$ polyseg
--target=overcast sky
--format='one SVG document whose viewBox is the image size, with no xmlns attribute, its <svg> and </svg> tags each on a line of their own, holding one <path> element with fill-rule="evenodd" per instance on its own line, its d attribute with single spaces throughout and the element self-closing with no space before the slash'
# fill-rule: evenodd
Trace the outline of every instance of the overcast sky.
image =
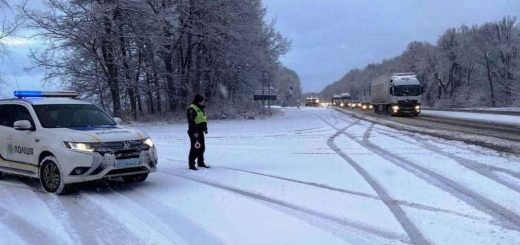
<svg viewBox="0 0 520 245">
<path fill-rule="evenodd" d="M 298 73 L 302 81 L 302 86 L 306 92 L 318 92 L 327 85 L 339 79 L 351 69 L 356 68 L 362 68 L 370 63 L 378 62 L 385 58 L 389 58 L 399 55 L 406 47 L 408 43 L 414 40 L 436 42 L 437 38 L 448 28 L 457 27 L 463 24 L 470 25 L 481 24 L 485 22 L 497 20 L 507 15 L 520 16 L 520 0 L 515 0 L 264 0 L 270 18 L 277 17 L 277 27 L 286 36 L 292 39 L 293 45 L 291 50 L 283 60 L 284 64 Z"/>
<path fill-rule="evenodd" d="M 390 58 L 400 54 L 409 42 L 416 40 L 434 42 L 443 31 L 451 27 L 457 27 L 463 24 L 472 25 L 497 20 L 507 15 L 520 16 L 520 5 L 517 0 L 264 0 L 268 11 L 268 19 L 277 18 L 277 28 L 293 42 L 292 50 L 282 59 L 284 64 L 298 73 L 301 78 L 303 87 L 306 92 L 319 91 L 329 84 L 339 79 L 351 69 L 363 67 L 370 63 L 378 62 L 385 58 Z M 17 87 L 16 79 L 21 89 L 41 89 L 46 87 L 41 85 L 42 71 L 29 72 L 23 69 L 31 64 L 27 57 L 29 48 L 36 49 L 42 48 L 41 42 L 20 38 L 11 41 L 8 47 L 11 51 L 11 55 L 1 61 L 0 73 L 7 84 L 3 88 L 0 97 L 10 96 Z M 30 0 L 34 3 L 40 0 Z M 0 12 L 5 15 L 5 10 Z"/>
</svg>

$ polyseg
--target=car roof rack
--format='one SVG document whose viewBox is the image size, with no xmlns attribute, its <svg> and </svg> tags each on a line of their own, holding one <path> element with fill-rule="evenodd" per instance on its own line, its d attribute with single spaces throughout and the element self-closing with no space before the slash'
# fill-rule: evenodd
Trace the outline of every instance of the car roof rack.
<svg viewBox="0 0 520 245">
<path fill-rule="evenodd" d="M 14 91 L 14 96 L 18 98 L 75 98 L 79 96 L 78 92 L 72 91 L 34 91 L 16 90 L 18 91 Z"/>
</svg>

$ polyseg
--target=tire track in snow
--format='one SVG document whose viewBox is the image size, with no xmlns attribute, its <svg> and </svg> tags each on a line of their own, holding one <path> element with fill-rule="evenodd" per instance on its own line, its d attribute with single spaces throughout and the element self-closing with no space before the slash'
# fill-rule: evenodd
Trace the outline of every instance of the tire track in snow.
<svg viewBox="0 0 520 245">
<path fill-rule="evenodd" d="M 381 200 L 381 198 L 377 196 L 366 193 L 353 191 L 345 189 L 334 187 L 328 185 L 317 183 L 305 181 L 298 180 L 267 174 L 246 170 L 234 168 L 218 166 L 212 166 L 215 168 L 226 169 L 228 170 L 242 172 L 260 176 L 262 176 L 285 181 L 306 185 L 313 187 L 342 193 L 352 195 L 363 197 L 376 200 Z M 403 200 L 391 199 L 390 201 L 396 204 L 427 211 L 438 212 L 458 216 L 475 220 L 480 221 L 486 221 L 481 217 L 479 217 L 450 210 L 435 207 L 418 203 L 411 202 Z"/>
<path fill-rule="evenodd" d="M 67 236 L 69 236 L 70 240 L 77 242 L 78 241 L 83 244 L 87 244 L 89 240 L 85 238 L 82 234 L 77 232 L 70 217 L 61 204 L 61 198 L 54 194 L 50 194 L 46 192 L 42 193 L 37 191 L 33 191 L 29 192 L 26 192 L 31 194 L 34 199 L 41 201 L 45 206 L 42 206 L 42 211 L 46 205 L 48 213 L 62 226 L 63 230 L 67 232 Z M 21 182 L 28 184 L 28 186 L 32 186 L 36 184 L 37 180 L 26 180 Z"/>
<path fill-rule="evenodd" d="M 88 194 L 77 193 L 76 195 L 59 196 L 59 199 L 64 210 L 70 218 L 75 229 L 85 232 L 89 232 L 89 236 L 84 236 L 85 244 L 97 244 L 101 241 L 107 244 L 142 244 L 143 241 L 132 233 L 123 225 L 117 220 L 112 218 L 111 214 L 98 205 L 88 200 Z"/>
<path fill-rule="evenodd" d="M 479 210 L 493 217 L 497 220 L 500 221 L 503 227 L 513 230 L 520 231 L 520 216 L 516 212 L 512 211 L 488 198 L 481 195 L 446 177 L 431 170 L 421 166 L 398 155 L 390 152 L 370 142 L 370 135 L 375 124 L 371 123 L 364 135 L 362 140 L 360 140 L 355 137 L 345 132 L 344 134 L 359 144 L 365 147 L 376 154 L 388 160 L 395 165 L 440 188 Z M 341 120 L 347 122 L 345 119 L 339 118 Z"/>
<path fill-rule="evenodd" d="M 306 134 L 320 132 L 322 132 L 327 129 L 325 129 L 322 127 L 314 127 L 312 128 L 300 129 L 288 131 L 289 132 L 293 134 Z"/>
<path fill-rule="evenodd" d="M 48 193 L 41 188 L 41 187 L 37 185 L 33 185 L 35 184 L 30 182 L 32 181 L 26 177 L 17 176 L 5 174 L 6 176 L 2 177 L 2 180 L 0 180 L 0 187 L 5 188 L 15 188 L 33 191 L 33 192 L 47 195 Z"/>
<path fill-rule="evenodd" d="M 503 227 L 506 228 L 516 230 L 520 230 L 520 216 L 514 212 L 495 202 L 471 190 L 448 178 L 397 155 L 390 152 L 374 144 L 369 141 L 369 136 L 375 124 L 371 124 L 366 131 L 362 141 L 356 138 L 356 137 L 344 132 L 345 135 L 366 148 L 389 161 L 395 165 L 436 186 L 442 189 L 467 203 L 467 204 L 476 208 L 502 222 Z"/>
<path fill-rule="evenodd" d="M 322 121 L 337 131 L 335 134 L 330 137 L 327 141 L 328 146 L 333 150 L 351 166 L 359 173 L 376 192 L 384 203 L 392 213 L 397 220 L 408 235 L 413 244 L 430 244 L 430 242 L 426 239 L 415 225 L 408 217 L 402 208 L 397 204 L 392 201 L 393 199 L 387 192 L 385 188 L 381 185 L 359 164 L 343 152 L 341 150 L 333 141 L 340 135 L 345 133 L 347 129 L 359 123 L 360 120 L 355 121 L 343 128 L 339 129 L 322 118 L 323 117 L 318 116 Z"/>
<path fill-rule="evenodd" d="M 334 187 L 328 185 L 317 183 L 305 181 L 297 180 L 279 176 L 262 173 L 246 170 L 239 169 L 235 168 L 218 166 L 213 166 L 216 168 L 224 169 L 234 171 L 246 173 L 276 179 L 305 185 L 314 187 L 343 193 L 353 195 L 359 196 L 372 199 L 379 200 L 381 200 L 375 195 L 373 195 L 362 192 L 353 191 L 345 189 Z"/>
<path fill-rule="evenodd" d="M 1 221 L 1 217 L 0 219 L 0 235 L 1 233 L 0 240 L 0 244 L 11 245 L 24 245 L 29 244 L 28 242 L 14 232 L 9 228 L 4 225 Z"/>
<path fill-rule="evenodd" d="M 492 180 L 507 187 L 512 190 L 516 192 L 520 193 L 520 186 L 507 181 L 497 176 L 495 172 L 502 172 L 510 175 L 517 178 L 520 178 L 520 174 L 514 171 L 479 163 L 475 161 L 461 157 L 451 153 L 443 151 L 437 146 L 433 144 L 427 142 L 421 141 L 416 141 L 419 143 L 426 149 L 432 152 L 443 156 L 451 159 L 458 164 L 468 169 Z M 389 133 L 385 133 L 379 132 L 380 133 L 397 140 L 409 143 L 413 143 L 412 142 L 399 138 Z"/>
<path fill-rule="evenodd" d="M 401 235 L 394 232 L 380 229 L 369 225 L 340 218 L 317 211 L 312 210 L 307 208 L 269 197 L 237 188 L 217 183 L 207 180 L 164 171 L 159 171 L 159 172 L 174 176 L 216 188 L 228 191 L 243 196 L 260 201 L 291 209 L 303 213 L 344 226 L 356 229 L 387 239 L 400 241 L 406 243 L 410 243 L 407 237 Z M 301 219 L 299 216 L 293 216 L 299 219 Z"/>
<path fill-rule="evenodd" d="M 31 244 L 55 244 L 56 238 L 49 236 L 47 232 L 39 227 L 34 225 L 30 222 L 24 218 L 14 214 L 5 209 L 0 206 L 0 222 L 10 229 L 14 233 L 23 240 Z"/>
<path fill-rule="evenodd" d="M 332 115 L 333 114 L 333 110 L 329 111 L 331 112 L 331 115 L 334 120 L 334 121 L 333 125 L 337 125 L 339 121 L 338 122 L 337 118 Z"/>
<path fill-rule="evenodd" d="M 127 206 L 127 203 L 123 203 L 114 200 L 114 196 L 119 197 L 121 196 L 111 191 L 109 192 L 102 192 L 95 194 L 93 193 L 86 196 L 90 201 L 101 207 L 128 230 L 132 234 L 140 240 L 131 240 L 130 242 L 137 244 L 174 244 L 173 240 L 177 243 L 181 243 L 182 239 L 176 239 L 171 236 L 167 237 L 165 235 L 158 231 L 157 227 L 150 225 L 147 221 L 142 219 L 143 214 L 139 208 L 131 208 Z"/>
<path fill-rule="evenodd" d="M 487 165 L 462 157 L 461 158 L 469 161 L 479 165 L 483 165 L 490 170 L 497 172 L 501 172 L 509 175 L 518 179 L 520 179 L 520 172 L 518 171 L 500 167 Z M 399 131 L 400 134 L 410 137 L 415 139 L 417 137 L 423 140 L 428 139 L 434 141 L 439 144 L 444 145 L 448 144 L 435 136 L 425 136 L 429 138 L 427 138 L 419 133 L 414 133 L 406 131 Z M 488 155 L 490 154 L 483 153 L 475 149 L 470 148 L 466 148 L 454 146 L 465 151 L 469 151 L 473 152 L 477 154 L 484 154 Z M 395 134 L 397 130 L 392 128 L 394 131 L 378 128 L 377 131 L 385 131 L 392 134 Z M 334 112 L 340 113 L 342 115 L 351 115 L 342 111 L 336 110 Z M 418 142 L 423 143 L 423 141 L 415 140 Z M 375 121 L 380 121 L 377 117 Z M 453 145 L 449 145 L 449 147 L 454 147 Z M 344 119 L 339 119 L 344 121 Z M 403 139 L 398 139 L 403 141 Z"/>
<path fill-rule="evenodd" d="M 117 194 L 122 196 L 127 200 L 143 208 L 144 209 L 171 229 L 188 244 L 211 244 L 218 245 L 225 244 L 212 234 L 206 231 L 200 226 L 190 219 L 180 214 L 170 207 L 166 205 L 142 191 L 141 191 L 130 186 L 118 187 L 113 189 Z"/>
<path fill-rule="evenodd" d="M 49 207 L 46 198 L 51 198 L 57 196 L 46 193 L 40 193 L 37 187 L 35 191 L 30 188 L 4 188 L 5 192 L 2 196 L 5 201 L 5 204 L 1 205 L 6 210 L 32 224 L 32 226 L 46 233 L 47 236 L 54 240 L 54 243 L 65 244 L 73 244 L 76 239 L 78 238 L 74 232 L 68 229 L 67 223 L 61 218 L 56 216 L 56 211 L 60 212 L 62 210 L 56 210 Z M 37 180 L 21 177 L 17 181 L 24 183 L 29 187 L 36 185 Z M 28 231 L 22 230 L 19 232 L 24 232 L 24 236 L 31 236 L 30 228 Z"/>
<path fill-rule="evenodd" d="M 509 175 L 518 179 L 520 179 L 520 171 L 517 171 L 510 169 L 502 167 L 493 166 L 481 163 L 478 162 L 464 157 L 458 156 L 460 154 L 452 153 L 447 153 L 457 156 L 462 159 L 473 162 L 477 165 L 482 165 L 490 170 L 497 172 L 501 172 Z M 437 143 L 443 145 L 447 145 L 447 143 L 440 140 L 436 138 L 431 136 L 426 136 L 430 138 L 428 138 Z M 472 152 L 476 154 L 484 154 L 481 152 L 479 152 L 474 149 L 470 149 L 458 147 L 456 147 L 463 150 Z M 443 150 L 439 147 L 433 144 L 423 141 L 426 139 L 419 136 L 420 141 L 416 139 L 415 140 L 422 143 L 424 142 L 433 145 L 441 151 Z M 412 133 L 407 133 L 403 132 L 403 135 L 413 138 L 417 137 L 417 135 Z M 378 131 L 384 131 L 390 133 L 396 133 L 394 132 L 389 130 L 381 129 L 379 127 Z M 453 145 L 449 145 L 449 147 L 453 147 Z M 446 154 L 447 152 L 442 151 Z M 398 140 L 402 140 L 404 139 L 400 139 Z"/>
<path fill-rule="evenodd" d="M 87 240 L 79 233 L 75 229 L 71 224 L 73 223 L 65 210 L 64 209 L 60 202 L 60 197 L 49 193 L 43 190 L 39 182 L 39 180 L 30 178 L 22 177 L 16 177 L 17 182 L 21 182 L 23 184 L 13 184 L 13 187 L 18 188 L 24 190 L 29 190 L 32 195 L 35 199 L 40 200 L 46 206 L 50 214 L 54 216 L 57 221 L 62 225 L 63 229 L 67 231 L 70 238 L 74 241 L 79 241 L 84 244 Z"/>
</svg>

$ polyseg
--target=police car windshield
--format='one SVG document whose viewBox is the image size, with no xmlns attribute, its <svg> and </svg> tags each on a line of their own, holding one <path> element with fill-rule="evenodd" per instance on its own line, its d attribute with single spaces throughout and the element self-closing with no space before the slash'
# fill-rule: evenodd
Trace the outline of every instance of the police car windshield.
<svg viewBox="0 0 520 245">
<path fill-rule="evenodd" d="M 101 126 L 116 125 L 116 123 L 104 112 L 95 105 L 87 104 L 55 104 L 51 105 L 33 105 L 40 122 L 44 128 L 71 128 L 86 127 Z"/>
</svg>

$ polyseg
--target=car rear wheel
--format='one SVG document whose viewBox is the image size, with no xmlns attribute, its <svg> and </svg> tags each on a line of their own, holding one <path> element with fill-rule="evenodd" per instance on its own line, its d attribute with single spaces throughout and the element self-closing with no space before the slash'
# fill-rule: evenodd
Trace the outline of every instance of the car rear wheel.
<svg viewBox="0 0 520 245">
<path fill-rule="evenodd" d="M 148 173 L 146 174 L 141 174 L 129 176 L 124 176 L 123 178 L 124 182 L 129 183 L 135 183 L 144 182 L 147 178 L 148 177 Z"/>
<path fill-rule="evenodd" d="M 50 193 L 54 193 L 58 195 L 65 194 L 69 188 L 64 183 L 63 176 L 58 166 L 56 158 L 52 156 L 50 156 L 43 159 L 40 164 L 40 182 L 42 186 L 46 191 Z"/>
</svg>

